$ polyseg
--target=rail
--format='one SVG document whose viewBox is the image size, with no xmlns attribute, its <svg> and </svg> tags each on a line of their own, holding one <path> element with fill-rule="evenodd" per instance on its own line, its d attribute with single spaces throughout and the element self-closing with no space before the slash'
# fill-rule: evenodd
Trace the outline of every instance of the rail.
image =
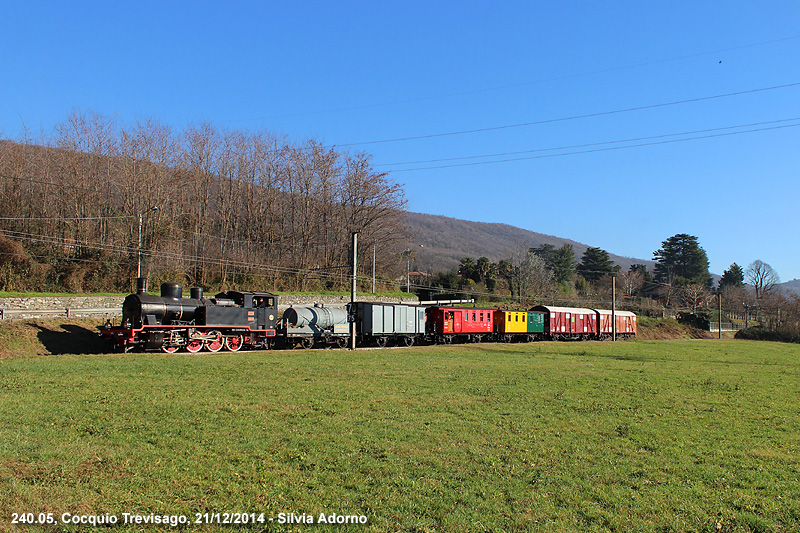
<svg viewBox="0 0 800 533">
<path fill-rule="evenodd" d="M 52 309 L 4 309 L 0 308 L 0 320 L 8 320 L 25 318 L 56 317 L 62 317 L 71 318 L 83 316 L 88 316 L 107 315 L 114 316 L 122 314 L 120 308 L 74 308 Z"/>
</svg>

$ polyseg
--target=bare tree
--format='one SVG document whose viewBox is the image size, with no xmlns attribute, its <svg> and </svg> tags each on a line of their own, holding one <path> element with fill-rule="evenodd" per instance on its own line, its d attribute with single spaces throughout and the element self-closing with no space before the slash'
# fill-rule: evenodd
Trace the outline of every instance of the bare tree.
<svg viewBox="0 0 800 533">
<path fill-rule="evenodd" d="M 778 274 L 769 264 L 765 263 L 760 260 L 756 260 L 749 265 L 746 271 L 746 278 L 750 284 L 754 287 L 756 295 L 756 299 L 760 300 L 774 289 L 775 285 L 781 282 Z"/>
<path fill-rule="evenodd" d="M 694 314 L 697 310 L 697 309 L 706 303 L 709 297 L 709 293 L 705 285 L 697 283 L 690 283 L 681 287 L 680 292 L 684 303 L 690 307 Z"/>
<path fill-rule="evenodd" d="M 501 274 L 508 283 L 511 294 L 520 298 L 534 298 L 542 296 L 552 285 L 553 281 L 552 272 L 547 268 L 546 263 L 536 252 L 534 248 L 520 245 L 511 254 L 509 259 L 501 261 L 500 266 Z"/>
<path fill-rule="evenodd" d="M 640 290 L 644 285 L 644 276 L 640 270 L 631 270 L 629 271 L 624 271 L 617 274 L 617 277 L 620 281 L 621 288 L 626 295 L 630 297 Z"/>
</svg>

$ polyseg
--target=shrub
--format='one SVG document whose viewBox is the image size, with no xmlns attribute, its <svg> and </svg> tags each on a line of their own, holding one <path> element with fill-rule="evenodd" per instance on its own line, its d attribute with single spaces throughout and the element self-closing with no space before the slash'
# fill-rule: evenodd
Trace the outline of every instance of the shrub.
<svg viewBox="0 0 800 533">
<path fill-rule="evenodd" d="M 698 328 L 698 329 L 709 330 L 710 326 L 709 318 L 708 314 L 704 313 L 695 314 L 693 313 L 678 313 L 676 317 L 679 323 L 692 326 Z"/>
<path fill-rule="evenodd" d="M 767 341 L 791 343 L 800 343 L 800 336 L 796 332 L 784 331 L 774 331 L 766 329 L 762 327 L 752 327 L 738 331 L 735 335 L 736 339 Z"/>
</svg>

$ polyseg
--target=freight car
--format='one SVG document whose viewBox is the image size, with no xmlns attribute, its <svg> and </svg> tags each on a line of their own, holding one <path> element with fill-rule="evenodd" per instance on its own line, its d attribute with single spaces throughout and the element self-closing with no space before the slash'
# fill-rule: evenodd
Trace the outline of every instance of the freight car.
<svg viewBox="0 0 800 533">
<path fill-rule="evenodd" d="M 282 347 L 298 347 L 305 348 L 329 346 L 346 347 L 349 339 L 349 315 L 346 309 L 328 307 L 318 304 L 312 307 L 290 307 L 284 311 L 281 323 L 278 329 L 278 341 Z"/>
<path fill-rule="evenodd" d="M 586 340 L 598 338 L 598 321 L 597 314 L 593 309 L 546 306 L 540 305 L 530 310 L 544 313 L 544 333 L 546 338 L 553 340 Z"/>
<path fill-rule="evenodd" d="M 382 348 L 391 343 L 406 346 L 410 346 L 426 341 L 426 320 L 425 307 L 412 305 L 357 302 L 354 306 L 354 318 L 356 325 L 357 341 L 359 345 L 368 345 L 373 344 Z"/>
<path fill-rule="evenodd" d="M 611 339 L 614 333 L 620 338 L 627 338 L 634 337 L 637 332 L 636 314 L 628 311 L 614 311 L 602 309 L 597 309 L 596 311 L 598 318 L 598 338 L 603 339 Z M 616 323 L 616 332 L 614 332 L 614 320 Z"/>
</svg>

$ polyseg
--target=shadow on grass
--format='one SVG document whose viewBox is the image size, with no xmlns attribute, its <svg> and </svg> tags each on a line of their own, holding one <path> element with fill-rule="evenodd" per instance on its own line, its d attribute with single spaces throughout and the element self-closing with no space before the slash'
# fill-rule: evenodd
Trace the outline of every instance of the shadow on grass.
<svg viewBox="0 0 800 533">
<path fill-rule="evenodd" d="M 109 349 L 108 345 L 99 337 L 96 331 L 85 327 L 73 324 L 48 325 L 36 324 L 38 340 L 47 352 L 53 355 L 72 354 L 94 354 L 107 353 Z"/>
</svg>

